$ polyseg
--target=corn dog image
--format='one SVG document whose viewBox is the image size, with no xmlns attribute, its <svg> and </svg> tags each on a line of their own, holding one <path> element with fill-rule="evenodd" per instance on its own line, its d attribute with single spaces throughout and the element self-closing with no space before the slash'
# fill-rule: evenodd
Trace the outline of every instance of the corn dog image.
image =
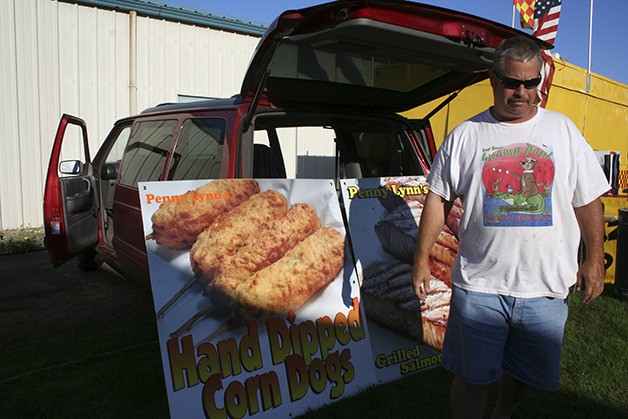
<svg viewBox="0 0 628 419">
<path fill-rule="evenodd" d="M 224 263 L 220 265 L 213 279 L 206 287 L 205 294 L 209 296 L 213 304 L 223 301 L 228 301 L 230 296 L 237 287 L 244 283 L 255 273 L 277 261 L 292 248 L 320 228 L 320 221 L 317 214 L 313 208 L 307 204 L 299 203 L 292 206 L 284 216 L 271 221 L 263 226 L 255 235 L 250 237 L 249 242 L 241 248 L 231 257 L 226 259 Z"/>
<path fill-rule="evenodd" d="M 206 283 L 210 282 L 221 263 L 237 252 L 239 248 L 245 245 L 250 236 L 257 232 L 263 225 L 286 214 L 288 210 L 288 203 L 285 197 L 280 193 L 272 190 L 268 190 L 253 196 L 226 214 L 199 234 L 197 239 L 190 251 L 190 261 L 196 276 L 201 277 Z"/>
<path fill-rule="evenodd" d="M 272 264 L 284 256 L 287 252 L 320 228 L 320 221 L 317 214 L 313 208 L 306 204 L 295 204 L 288 210 L 286 214 L 271 221 L 264 225 L 254 234 L 249 236 L 248 243 L 240 248 L 233 256 L 222 259 L 216 268 L 212 279 L 207 283 L 204 295 L 210 297 L 210 302 L 202 309 L 180 326 L 171 336 L 176 336 L 189 329 L 206 314 L 211 312 L 215 315 L 226 315 L 233 304 L 234 293 L 237 288 L 248 281 L 254 273 Z"/>
<path fill-rule="evenodd" d="M 189 255 L 192 268 L 195 275 L 157 311 L 157 317 L 162 317 L 165 313 L 181 296 L 195 285 L 199 279 L 207 283 L 211 281 L 216 270 L 224 260 L 235 253 L 238 249 L 246 244 L 249 237 L 272 219 L 285 215 L 288 210 L 288 204 L 286 199 L 281 193 L 271 190 L 254 195 L 235 208 L 226 213 L 201 233 L 192 247 Z"/>
<path fill-rule="evenodd" d="M 236 288 L 231 295 L 234 305 L 232 320 L 240 320 L 253 319 L 275 314 L 282 315 L 303 305 L 316 292 L 327 285 L 336 278 L 344 264 L 344 235 L 329 226 L 318 230 L 299 243 L 277 261 L 255 273 L 249 280 Z"/>
<path fill-rule="evenodd" d="M 219 267 L 209 287 L 209 293 L 213 296 L 221 295 L 221 299 L 215 298 L 170 335 L 175 337 L 188 330 L 200 319 L 208 313 L 216 310 L 215 304 L 219 304 L 218 311 L 227 308 L 228 319 L 220 327 L 202 341 L 209 341 L 229 329 L 239 327 L 248 320 L 254 319 L 259 320 L 275 315 L 282 315 L 300 307 L 318 291 L 327 285 L 337 277 L 344 263 L 344 236 L 333 228 L 325 227 L 317 230 L 298 243 L 273 263 L 264 263 L 265 267 L 255 272 L 249 270 L 247 275 L 247 269 L 256 269 L 256 263 L 247 263 L 244 255 L 235 255 L 234 259 L 242 258 L 237 268 L 231 267 Z M 262 252 L 248 259 L 256 259 Z M 249 253 L 249 249 L 242 253 Z"/>
<path fill-rule="evenodd" d="M 151 234 L 146 239 L 154 239 L 157 244 L 166 246 L 175 249 L 186 249 L 191 247 L 200 233 L 218 219 L 221 215 L 234 208 L 255 194 L 261 192 L 257 181 L 249 179 L 224 179 L 213 181 L 185 194 L 178 196 L 176 200 L 162 203 L 157 211 L 152 215 L 151 220 L 153 225 Z"/>
</svg>

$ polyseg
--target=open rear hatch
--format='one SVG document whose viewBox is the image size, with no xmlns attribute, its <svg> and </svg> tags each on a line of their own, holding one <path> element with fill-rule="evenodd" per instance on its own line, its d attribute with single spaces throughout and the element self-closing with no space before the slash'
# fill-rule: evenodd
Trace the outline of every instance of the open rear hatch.
<svg viewBox="0 0 628 419">
<path fill-rule="evenodd" d="M 263 98 L 274 106 L 285 108 L 314 109 L 336 107 L 344 109 L 358 108 L 389 112 L 399 112 L 407 110 L 487 78 L 495 48 L 503 39 L 517 35 L 531 37 L 545 50 L 552 46 L 513 28 L 470 15 L 442 8 L 404 1 L 354 1 L 348 0 L 329 3 L 300 10 L 286 11 L 275 20 L 259 43 L 243 83 L 241 93 L 245 97 L 251 98 L 262 83 L 266 83 Z M 262 81 L 268 71 L 268 81 Z"/>
</svg>

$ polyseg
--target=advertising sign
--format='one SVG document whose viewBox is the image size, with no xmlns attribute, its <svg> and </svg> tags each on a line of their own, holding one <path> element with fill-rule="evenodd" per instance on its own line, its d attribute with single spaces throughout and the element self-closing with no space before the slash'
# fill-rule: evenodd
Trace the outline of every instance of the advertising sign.
<svg viewBox="0 0 628 419">
<path fill-rule="evenodd" d="M 361 299 L 368 323 L 370 340 L 374 357 L 373 364 L 379 382 L 390 381 L 440 364 L 442 346 L 449 314 L 449 303 L 451 295 L 451 267 L 458 250 L 457 229 L 463 209 L 457 201 L 449 218 L 430 254 L 431 291 L 425 301 L 419 301 L 413 289 L 411 277 L 413 258 L 421 214 L 428 188 L 424 177 L 394 177 L 390 178 L 351 179 L 342 181 L 343 202 L 346 211 L 356 264 L 356 273 L 361 285 Z"/>
<path fill-rule="evenodd" d="M 164 372 L 171 416 L 180 418 L 213 417 L 288 417 L 355 393 L 376 382 L 372 361 L 373 357 L 361 305 L 359 288 L 334 183 L 328 180 L 233 180 L 145 182 L 139 184 L 143 222 Z"/>
</svg>

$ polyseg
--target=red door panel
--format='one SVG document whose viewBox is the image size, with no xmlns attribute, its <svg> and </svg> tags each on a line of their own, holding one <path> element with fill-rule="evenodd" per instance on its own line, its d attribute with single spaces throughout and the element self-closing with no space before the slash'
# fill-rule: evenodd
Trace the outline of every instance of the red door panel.
<svg viewBox="0 0 628 419">
<path fill-rule="evenodd" d="M 85 122 L 81 119 L 64 113 L 60 122 L 52 149 L 46 180 L 44 196 L 44 216 L 45 244 L 53 264 L 56 267 L 85 250 L 96 245 L 98 239 L 97 202 L 96 184 L 92 171 L 92 167 L 89 154 L 87 131 Z M 82 151 L 82 158 L 75 160 L 62 161 L 62 152 L 64 141 L 66 145 Z M 71 138 L 66 138 L 68 126 L 74 126 L 73 131 L 80 134 Z M 61 171 L 60 163 L 65 167 Z"/>
</svg>

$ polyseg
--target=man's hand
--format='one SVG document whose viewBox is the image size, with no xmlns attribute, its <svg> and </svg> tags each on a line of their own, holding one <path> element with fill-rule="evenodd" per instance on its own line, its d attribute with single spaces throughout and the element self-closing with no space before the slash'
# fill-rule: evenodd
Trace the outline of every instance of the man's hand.
<svg viewBox="0 0 628 419">
<path fill-rule="evenodd" d="M 418 298 L 422 301 L 426 299 L 427 295 L 430 291 L 430 285 L 431 273 L 429 267 L 426 263 L 417 263 L 415 262 L 413 266 L 412 275 L 412 283 L 414 291 Z"/>
<path fill-rule="evenodd" d="M 605 276 L 604 263 L 593 259 L 586 259 L 580 268 L 577 273 L 577 289 L 578 291 L 582 290 L 584 285 L 583 297 L 582 301 L 584 304 L 588 304 L 601 295 L 604 290 L 604 282 Z"/>
<path fill-rule="evenodd" d="M 574 208 L 574 212 L 578 222 L 586 251 L 585 261 L 577 272 L 577 289 L 581 291 L 584 285 L 583 303 L 588 304 L 600 295 L 604 289 L 604 279 L 605 275 L 604 262 L 604 251 L 603 247 L 604 237 L 604 218 L 603 207 L 599 197 L 588 204 L 578 208 Z"/>
<path fill-rule="evenodd" d="M 426 199 L 419 223 L 418 230 L 417 245 L 414 254 L 412 276 L 412 283 L 415 293 L 420 300 L 424 300 L 429 292 L 431 275 L 429 265 L 429 254 L 445 222 L 453 204 L 453 201 L 446 201 L 442 198 L 434 193 L 430 190 L 427 195 Z"/>
</svg>

